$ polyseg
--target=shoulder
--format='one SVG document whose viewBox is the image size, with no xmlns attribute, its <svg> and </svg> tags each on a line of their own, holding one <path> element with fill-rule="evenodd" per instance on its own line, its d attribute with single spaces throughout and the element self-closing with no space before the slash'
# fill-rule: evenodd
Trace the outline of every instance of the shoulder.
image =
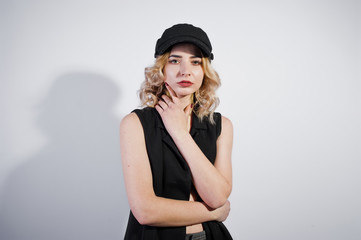
<svg viewBox="0 0 361 240">
<path fill-rule="evenodd" d="M 233 138 L 233 125 L 231 121 L 231 120 L 224 116 L 222 116 L 221 119 L 221 129 L 222 127 L 221 134 L 219 135 L 223 136 L 224 139 L 225 135 L 227 138 Z"/>
<path fill-rule="evenodd" d="M 137 115 L 142 114 L 151 114 L 156 111 L 156 109 L 152 107 L 146 107 L 144 108 L 138 109 L 134 109 L 132 112 L 136 113 Z"/>
<path fill-rule="evenodd" d="M 120 126 L 121 128 L 125 128 L 137 126 L 141 126 L 141 124 L 144 118 L 146 118 L 146 115 L 149 115 L 150 111 L 151 113 L 151 108 L 145 108 L 141 109 L 136 109 L 134 110 L 130 113 L 123 117 L 123 118 L 121 121 Z"/>
<path fill-rule="evenodd" d="M 159 119 L 158 113 L 155 108 L 147 107 L 146 108 L 133 110 L 130 114 L 126 115 L 122 120 L 120 124 L 120 129 L 125 131 L 126 132 L 130 132 L 135 131 L 141 129 L 148 133 L 158 125 L 160 124 L 158 119 Z"/>
<path fill-rule="evenodd" d="M 159 114 L 158 113 L 156 109 L 152 107 L 146 107 L 142 109 L 136 109 L 131 112 L 134 113 L 135 113 L 138 117 L 143 125 L 153 121 L 157 119 Z"/>
<path fill-rule="evenodd" d="M 134 130 L 141 127 L 141 123 L 139 118 L 135 112 L 131 112 L 133 113 L 130 113 L 124 117 L 123 118 L 120 123 L 120 131 L 122 132 L 126 132 Z"/>
<path fill-rule="evenodd" d="M 217 137 L 227 135 L 232 135 L 233 133 L 233 126 L 231 120 L 217 112 L 215 112 L 214 115 L 215 126 L 217 135 Z"/>
<path fill-rule="evenodd" d="M 129 124 L 134 122 L 138 122 L 139 124 L 139 120 L 141 123 L 142 121 L 147 119 L 148 118 L 153 117 L 156 111 L 155 109 L 150 107 L 145 107 L 147 108 L 140 109 L 136 109 L 134 110 L 123 118 L 121 122 L 121 126 L 122 125 L 124 121 L 124 124 Z"/>
<path fill-rule="evenodd" d="M 226 128 L 229 129 L 233 129 L 233 125 L 230 119 L 224 116 L 221 116 L 222 128 L 222 129 Z"/>
<path fill-rule="evenodd" d="M 222 124 L 222 127 L 224 123 L 227 126 L 232 126 L 232 123 L 230 119 L 218 112 L 214 112 L 213 117 L 214 120 L 216 124 Z"/>
</svg>

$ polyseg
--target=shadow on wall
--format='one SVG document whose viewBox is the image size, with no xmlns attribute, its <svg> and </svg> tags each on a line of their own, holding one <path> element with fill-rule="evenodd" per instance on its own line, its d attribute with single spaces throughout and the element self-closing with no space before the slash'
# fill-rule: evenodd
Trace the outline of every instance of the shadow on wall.
<svg viewBox="0 0 361 240">
<path fill-rule="evenodd" d="M 48 144 L 37 154 L 26 159 L 24 164 L 15 170 L 4 183 L 4 190 L 1 194 L 2 198 L 0 209 L 0 239 L 13 240 L 67 240 L 74 239 L 100 240 L 98 239 L 115 240 L 122 239 L 129 212 L 128 205 L 123 183 L 118 136 L 119 120 L 113 116 L 111 110 L 119 94 L 117 86 L 113 84 L 111 80 L 101 75 L 86 73 L 70 73 L 57 78 L 49 93 L 39 107 L 38 122 L 40 128 L 48 139 Z"/>
</svg>

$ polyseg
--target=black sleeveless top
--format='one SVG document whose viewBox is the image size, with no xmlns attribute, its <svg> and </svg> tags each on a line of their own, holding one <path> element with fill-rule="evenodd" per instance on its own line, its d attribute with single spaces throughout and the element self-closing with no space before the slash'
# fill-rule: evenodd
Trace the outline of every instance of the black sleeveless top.
<svg viewBox="0 0 361 240">
<path fill-rule="evenodd" d="M 179 200 L 189 200 L 192 184 L 192 179 L 190 170 L 187 163 L 180 153 L 164 125 L 160 116 L 155 108 L 147 107 L 147 108 L 133 110 L 139 118 L 143 128 L 148 157 L 150 162 L 153 180 L 153 186 L 156 196 Z M 214 164 L 216 156 L 216 142 L 221 130 L 221 115 L 215 112 L 214 116 L 215 124 L 211 124 L 206 118 L 202 121 L 193 114 L 192 119 L 192 125 L 190 133 L 196 143 L 208 159 Z M 134 215 L 130 212 L 128 224 L 124 240 L 184 240 L 186 233 L 186 227 L 154 227 L 139 224 Z M 202 223 L 203 228 L 206 232 L 207 240 L 213 240 L 232 239 L 227 229 L 221 222 L 213 221 Z"/>
</svg>

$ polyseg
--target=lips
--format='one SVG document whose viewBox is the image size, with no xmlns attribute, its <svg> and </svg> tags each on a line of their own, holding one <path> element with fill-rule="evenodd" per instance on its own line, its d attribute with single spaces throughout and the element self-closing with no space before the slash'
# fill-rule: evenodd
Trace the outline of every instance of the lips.
<svg viewBox="0 0 361 240">
<path fill-rule="evenodd" d="M 177 84 L 183 87 L 188 87 L 194 84 L 190 81 L 186 80 L 182 80 L 182 81 L 177 82 Z"/>
</svg>

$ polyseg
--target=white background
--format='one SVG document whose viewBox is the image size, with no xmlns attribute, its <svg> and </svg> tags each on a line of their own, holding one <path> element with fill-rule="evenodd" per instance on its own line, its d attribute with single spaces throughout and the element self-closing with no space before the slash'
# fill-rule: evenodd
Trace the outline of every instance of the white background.
<svg viewBox="0 0 361 240">
<path fill-rule="evenodd" d="M 225 223 L 235 239 L 252 240 L 321 240 L 361 240 L 361 113 L 360 85 L 361 75 L 360 1 L 345 0 L 283 1 L 120 1 L 68 0 L 64 1 L 2 0 L 0 6 L 0 233 L 1 240 L 65 240 L 69 239 L 114 240 L 123 238 L 129 210 L 122 179 L 118 139 L 118 126 L 121 118 L 139 105 L 137 91 L 143 78 L 144 67 L 153 63 L 154 46 L 164 29 L 181 22 L 191 23 L 204 29 L 212 41 L 215 59 L 212 63 L 222 78 L 222 86 L 218 91 L 221 101 L 218 111 L 232 120 L 235 133 L 233 159 L 234 185 L 231 197 L 232 211 Z"/>
</svg>

